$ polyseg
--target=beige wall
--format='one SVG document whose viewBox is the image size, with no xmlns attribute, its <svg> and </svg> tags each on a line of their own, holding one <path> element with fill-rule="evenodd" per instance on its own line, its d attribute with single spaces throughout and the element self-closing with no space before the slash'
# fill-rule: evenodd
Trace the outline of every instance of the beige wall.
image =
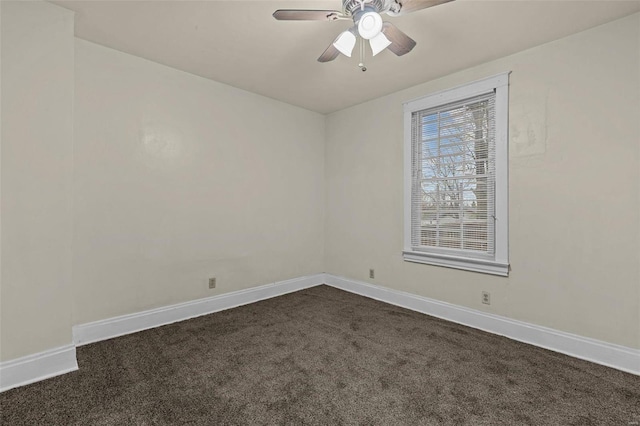
<svg viewBox="0 0 640 426">
<path fill-rule="evenodd" d="M 2 328 L 2 243 L 1 245 L 2 237 L 2 167 L 2 113 L 2 83 L 1 85 L 2 77 L 2 37 L 2 8 L 0 4 L 0 362 L 2 359 L 2 338 L 1 334 Z"/>
<path fill-rule="evenodd" d="M 78 39 L 76 45 L 73 284 L 74 324 L 78 324 L 218 294 L 323 271 L 324 147 L 324 116 L 176 70 Z M 208 290 L 207 278 L 217 277 L 217 289 Z"/>
<path fill-rule="evenodd" d="M 1 334 L 2 328 L 2 261 L 2 208 L 2 158 L 1 151 L 2 153 L 2 104 L 1 100 L 2 98 L 2 86 L 1 82 L 2 80 L 2 40 L 2 8 L 0 4 L 0 362 L 2 359 L 2 338 Z"/>
<path fill-rule="evenodd" d="M 2 37 L 1 159 L 2 230 L 1 241 L 1 302 L 0 359 L 6 360 L 71 343 L 72 186 L 73 100 L 73 14 L 67 10 L 42 2 L 3 2 L 1 27 Z"/>
<path fill-rule="evenodd" d="M 639 14 L 329 115 L 326 124 L 326 268 L 328 272 L 552 328 L 635 348 L 640 348 L 639 288 L 640 218 L 640 133 L 638 125 L 640 115 Z M 403 151 L 402 102 L 511 69 L 510 83 L 510 259 L 512 270 L 508 278 L 404 262 L 401 255 L 403 244 Z M 481 305 L 482 290 L 491 292 L 491 306 Z M 375 268 L 376 280 L 368 280 L 368 268 Z"/>
</svg>

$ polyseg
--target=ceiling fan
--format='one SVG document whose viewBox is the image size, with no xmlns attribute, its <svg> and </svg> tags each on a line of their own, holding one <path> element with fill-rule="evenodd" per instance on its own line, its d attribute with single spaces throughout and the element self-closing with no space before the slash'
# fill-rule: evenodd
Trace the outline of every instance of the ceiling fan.
<svg viewBox="0 0 640 426">
<path fill-rule="evenodd" d="M 374 57 L 388 47 L 396 56 L 401 56 L 411 51 L 415 47 L 416 42 L 390 22 L 383 22 L 381 14 L 385 13 L 391 16 L 401 16 L 411 12 L 439 5 L 454 0 L 342 0 L 342 11 L 332 10 L 311 10 L 283 9 L 277 10 L 272 14 L 276 20 L 323 20 L 327 21 L 346 20 L 353 20 L 354 26 L 340 34 L 318 59 L 319 62 L 326 62 L 334 60 L 341 53 L 350 58 L 358 35 L 369 42 Z"/>
</svg>

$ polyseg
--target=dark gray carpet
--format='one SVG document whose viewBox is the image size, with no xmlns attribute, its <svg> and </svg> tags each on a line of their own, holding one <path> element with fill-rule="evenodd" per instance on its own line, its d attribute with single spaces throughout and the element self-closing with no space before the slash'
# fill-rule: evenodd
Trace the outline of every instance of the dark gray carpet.
<svg viewBox="0 0 640 426">
<path fill-rule="evenodd" d="M 258 303 L 78 348 L 79 371 L 0 394 L 2 425 L 136 425 L 169 424 L 213 425 L 233 424 L 359 424 L 402 425 L 430 424 L 513 425 L 630 425 L 640 421 L 640 377 L 628 374 L 327 287 L 321 286 Z"/>
</svg>

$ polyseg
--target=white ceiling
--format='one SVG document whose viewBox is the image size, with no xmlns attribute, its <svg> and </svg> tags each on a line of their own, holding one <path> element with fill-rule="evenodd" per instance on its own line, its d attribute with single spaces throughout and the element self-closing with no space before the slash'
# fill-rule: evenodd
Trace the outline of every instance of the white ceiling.
<svg viewBox="0 0 640 426">
<path fill-rule="evenodd" d="M 374 58 L 366 57 L 367 73 L 359 71 L 357 54 L 350 58 L 342 56 L 330 63 L 320 63 L 315 60 L 339 33 L 350 26 L 350 21 L 321 22 L 317 21 L 277 21 L 270 15 L 279 8 L 341 9 L 341 1 L 60 1 L 53 2 L 76 11 L 76 35 L 81 38 L 198 75 L 321 113 L 328 113 L 430 80 L 620 18 L 640 10 L 640 1 L 553 1 L 525 0 L 505 1 L 459 0 L 396 18 L 382 15 L 417 41 L 416 49 L 400 58 L 385 50 Z"/>
</svg>

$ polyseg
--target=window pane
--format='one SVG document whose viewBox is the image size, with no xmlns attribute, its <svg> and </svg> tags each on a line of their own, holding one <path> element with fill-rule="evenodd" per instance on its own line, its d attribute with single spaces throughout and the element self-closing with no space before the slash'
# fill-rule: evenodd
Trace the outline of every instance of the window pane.
<svg viewBox="0 0 640 426">
<path fill-rule="evenodd" d="M 493 250 L 493 163 L 492 145 L 493 131 L 493 99 L 491 95 L 432 110 L 417 112 L 413 122 L 415 168 L 414 172 L 413 199 L 415 203 L 412 244 L 419 247 L 433 247 L 489 253 Z"/>
</svg>

